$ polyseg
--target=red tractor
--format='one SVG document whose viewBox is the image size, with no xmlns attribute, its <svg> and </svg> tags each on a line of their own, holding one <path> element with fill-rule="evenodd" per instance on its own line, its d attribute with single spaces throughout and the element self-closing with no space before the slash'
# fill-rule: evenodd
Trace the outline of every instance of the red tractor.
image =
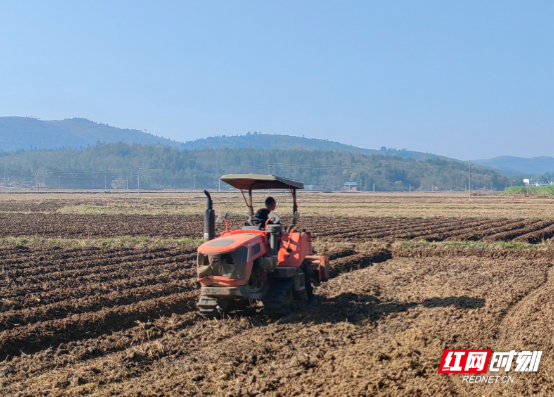
<svg viewBox="0 0 554 397">
<path fill-rule="evenodd" d="M 245 226 L 229 230 L 227 215 L 224 211 L 217 218 L 218 223 L 225 223 L 226 229 L 219 237 L 215 237 L 215 221 L 212 198 L 206 190 L 207 202 L 204 225 L 204 243 L 198 248 L 197 279 L 201 286 L 201 294 L 197 305 L 201 314 L 211 317 L 235 310 L 242 310 L 259 301 L 263 302 L 264 313 L 273 317 L 277 317 L 288 314 L 306 305 L 313 297 L 312 286 L 328 279 L 329 275 L 328 257 L 324 255 L 314 255 L 311 244 L 311 233 L 296 228 L 299 217 L 296 198 L 296 190 L 304 188 L 303 183 L 281 177 L 270 175 L 238 174 L 222 176 L 220 180 L 240 190 L 249 210 L 250 218 L 245 222 Z M 252 190 L 278 189 L 290 191 L 293 198 L 293 213 L 292 224 L 288 228 L 280 224 L 280 218 L 275 212 L 271 212 L 266 223 L 258 225 L 251 224 L 254 213 Z M 244 192 L 248 192 L 248 201 Z"/>
</svg>

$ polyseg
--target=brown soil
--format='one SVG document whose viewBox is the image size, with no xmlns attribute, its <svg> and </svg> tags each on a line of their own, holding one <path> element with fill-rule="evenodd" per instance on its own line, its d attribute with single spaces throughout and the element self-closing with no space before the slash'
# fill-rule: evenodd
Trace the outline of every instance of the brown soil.
<svg viewBox="0 0 554 397">
<path fill-rule="evenodd" d="M 520 395 L 532 390 L 548 393 L 553 388 L 546 375 L 554 365 L 554 359 L 545 354 L 538 374 L 518 374 L 514 385 L 482 385 L 462 386 L 460 376 L 437 374 L 442 349 L 551 350 L 549 316 L 539 315 L 553 305 L 550 275 L 554 251 L 532 251 L 488 250 L 479 253 L 469 250 L 424 248 L 397 248 L 362 251 L 336 248 L 331 253 L 333 260 L 332 279 L 317 290 L 319 305 L 276 321 L 266 319 L 262 312 L 216 320 L 206 320 L 197 315 L 194 305 L 197 294 L 192 286 L 169 282 L 95 295 L 91 289 L 90 300 L 69 297 L 54 309 L 38 297 L 32 307 L 28 296 L 20 296 L 22 309 L 3 310 L 0 351 L 7 359 L 2 384 L 4 395 L 224 395 L 303 395 L 306 390 L 319 395 L 475 395 Z M 157 258 L 176 258 L 169 252 L 156 252 Z M 184 269 L 192 269 L 193 259 L 183 262 Z M 144 259 L 145 268 L 156 258 Z M 130 283 L 138 276 L 127 273 Z M 113 288 L 115 281 L 106 283 L 107 289 Z"/>
<path fill-rule="evenodd" d="M 84 247 L 6 242 L 0 260 L 0 362 L 0 395 L 11 396 L 251 396 L 258 395 L 281 396 L 394 396 L 553 395 L 554 383 L 549 374 L 554 368 L 553 344 L 554 281 L 554 250 L 547 243 L 510 250 L 496 245 L 473 247 L 400 241 L 409 240 L 446 241 L 516 241 L 537 244 L 554 235 L 553 220 L 430 217 L 426 218 L 303 216 L 301 227 L 314 231 L 316 245 L 331 256 L 331 279 L 316 289 L 318 305 L 277 320 L 268 319 L 260 306 L 250 312 L 209 320 L 196 314 L 195 252 L 193 248 L 135 246 Z M 0 215 L 0 230 L 3 236 L 90 238 L 125 235 L 179 238 L 202 236 L 202 216 L 100 214 L 14 213 Z M 516 378 L 513 384 L 462 385 L 462 375 L 437 374 L 442 351 L 446 349 L 543 350 L 539 373 L 509 373 Z M 233 216 L 232 223 L 238 225 L 241 218 Z"/>
</svg>

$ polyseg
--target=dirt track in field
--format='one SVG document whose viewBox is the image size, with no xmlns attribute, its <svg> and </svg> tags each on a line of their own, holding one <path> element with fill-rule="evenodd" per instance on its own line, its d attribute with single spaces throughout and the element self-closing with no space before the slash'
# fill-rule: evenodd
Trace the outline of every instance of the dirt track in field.
<svg viewBox="0 0 554 397">
<path fill-rule="evenodd" d="M 165 246 L 103 244 L 71 244 L 4 240 L 0 260 L 0 361 L 0 396 L 70 395 L 121 396 L 251 396 L 255 395 L 394 396 L 552 395 L 554 391 L 554 362 L 552 333 L 554 329 L 554 249 L 548 241 L 554 236 L 554 219 L 429 217 L 425 218 L 303 216 L 301 226 L 314 231 L 315 246 L 331 255 L 331 280 L 315 290 L 319 305 L 275 321 L 264 317 L 261 306 L 251 312 L 211 321 L 196 314 L 195 245 L 176 245 L 169 240 Z M 62 214 L 55 212 L 0 214 L 1 237 L 11 236 L 99 239 L 124 235 L 172 238 L 197 238 L 202 216 L 120 214 L 115 215 Z M 463 385 L 461 375 L 437 374 L 442 349 L 543 350 L 539 373 L 509 373 L 516 378 L 513 384 Z M 495 242 L 506 241 L 507 247 Z"/>
</svg>

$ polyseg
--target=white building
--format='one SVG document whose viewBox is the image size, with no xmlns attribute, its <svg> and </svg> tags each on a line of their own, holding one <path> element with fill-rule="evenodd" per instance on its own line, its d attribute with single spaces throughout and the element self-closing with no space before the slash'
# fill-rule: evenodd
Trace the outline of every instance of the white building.
<svg viewBox="0 0 554 397">
<path fill-rule="evenodd" d="M 542 186 L 553 185 L 554 183 L 551 181 L 547 183 L 542 183 L 535 179 L 526 178 L 522 180 L 525 186 L 538 186 L 536 187 Z"/>
</svg>

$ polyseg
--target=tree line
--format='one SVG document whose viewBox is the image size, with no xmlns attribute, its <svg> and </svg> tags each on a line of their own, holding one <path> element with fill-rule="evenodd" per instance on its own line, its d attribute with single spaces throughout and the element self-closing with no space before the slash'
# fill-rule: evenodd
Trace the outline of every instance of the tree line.
<svg viewBox="0 0 554 397">
<path fill-rule="evenodd" d="M 141 189 L 165 189 L 218 188 L 220 175 L 232 173 L 270 173 L 302 181 L 316 189 L 339 189 L 347 181 L 356 182 L 359 190 L 395 191 L 422 190 L 466 190 L 468 185 L 468 168 L 466 163 L 438 158 L 419 160 L 392 155 L 350 153 L 342 151 L 309 150 L 299 149 L 270 149 L 238 148 L 187 150 L 166 146 L 116 143 L 100 144 L 95 146 L 77 149 L 0 152 L 0 176 L 3 186 L 24 188 L 36 186 L 67 189 L 136 189 L 140 180 Z M 477 190 L 481 188 L 503 190 L 508 183 L 506 177 L 486 168 L 473 166 L 472 187 Z"/>
</svg>

